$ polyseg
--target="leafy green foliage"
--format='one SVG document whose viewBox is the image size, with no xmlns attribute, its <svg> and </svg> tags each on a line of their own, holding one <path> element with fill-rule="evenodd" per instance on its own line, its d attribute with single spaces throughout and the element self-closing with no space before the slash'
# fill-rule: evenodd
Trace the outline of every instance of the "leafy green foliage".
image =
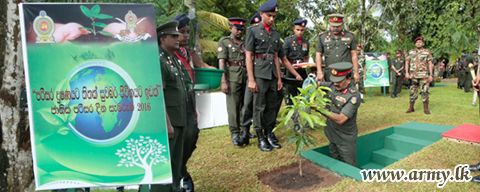
<svg viewBox="0 0 480 192">
<path fill-rule="evenodd" d="M 304 89 L 299 88 L 300 94 L 291 98 L 293 104 L 283 107 L 282 117 L 285 119 L 274 129 L 274 131 L 283 125 L 289 125 L 292 120 L 293 113 L 298 113 L 298 122 L 300 126 L 300 130 L 294 130 L 293 126 L 287 126 L 287 136 L 288 140 L 286 144 L 295 145 L 294 153 L 298 158 L 304 150 L 305 147 L 310 148 L 311 146 L 315 146 L 318 141 L 316 137 L 304 131 L 304 126 L 307 122 L 310 127 L 318 132 L 325 137 L 324 133 L 322 131 L 315 127 L 315 125 L 326 126 L 325 122 L 320 118 L 323 114 L 331 116 L 332 114 L 323 108 L 329 104 L 330 99 L 323 97 L 326 95 L 325 91 L 330 91 L 330 88 L 326 87 L 317 87 L 315 82 L 315 85 L 310 85 Z M 299 157 L 300 171 L 300 175 L 302 176 L 301 160 Z M 304 110 L 314 109 L 309 113 Z"/>
</svg>

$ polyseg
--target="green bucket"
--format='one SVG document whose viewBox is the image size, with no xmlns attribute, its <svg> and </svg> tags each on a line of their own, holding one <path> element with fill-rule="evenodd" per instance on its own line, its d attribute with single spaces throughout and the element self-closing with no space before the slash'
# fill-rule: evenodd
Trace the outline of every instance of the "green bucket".
<svg viewBox="0 0 480 192">
<path fill-rule="evenodd" d="M 224 70 L 219 69 L 201 68 L 195 68 L 195 73 L 196 83 L 194 89 L 196 91 L 201 91 L 215 89 L 219 87 L 220 86 L 222 74 L 226 71 Z"/>
</svg>

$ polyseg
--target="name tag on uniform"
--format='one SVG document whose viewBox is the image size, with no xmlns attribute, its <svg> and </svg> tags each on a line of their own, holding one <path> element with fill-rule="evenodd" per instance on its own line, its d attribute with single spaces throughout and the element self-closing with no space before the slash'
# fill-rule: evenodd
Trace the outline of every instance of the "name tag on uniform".
<svg viewBox="0 0 480 192">
<path fill-rule="evenodd" d="M 342 37 L 341 40 L 344 41 L 350 41 L 351 39 L 346 37 Z"/>
<path fill-rule="evenodd" d="M 330 42 L 332 40 L 330 39 L 325 38 L 324 42 Z"/>
</svg>

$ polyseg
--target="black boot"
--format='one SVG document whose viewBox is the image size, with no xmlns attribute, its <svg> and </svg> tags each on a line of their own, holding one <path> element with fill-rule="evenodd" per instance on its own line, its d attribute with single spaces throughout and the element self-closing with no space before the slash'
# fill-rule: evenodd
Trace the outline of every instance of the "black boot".
<svg viewBox="0 0 480 192">
<path fill-rule="evenodd" d="M 258 141 L 258 148 L 262 150 L 263 151 L 269 152 L 272 151 L 272 147 L 270 146 L 265 138 L 265 137 L 263 133 L 263 131 L 257 131 Z"/>
<path fill-rule="evenodd" d="M 276 143 L 280 142 L 279 141 L 278 139 L 272 131 L 271 136 L 272 140 Z"/>
<path fill-rule="evenodd" d="M 480 169 L 480 163 L 477 163 L 479 164 L 469 166 L 469 171 L 472 172 L 479 171 Z"/>
<path fill-rule="evenodd" d="M 236 135 L 235 135 L 231 137 L 232 142 L 234 146 L 241 146 L 241 144 L 239 142 L 241 138 L 242 137 L 240 137 Z"/>
<path fill-rule="evenodd" d="M 194 185 L 193 180 L 188 172 L 187 172 L 185 176 L 183 178 L 183 188 L 184 192 L 193 192 L 194 190 Z"/>
<path fill-rule="evenodd" d="M 265 129 L 267 130 L 267 140 L 270 145 L 274 148 L 278 149 L 281 148 L 281 144 L 280 146 L 277 142 L 275 142 L 272 137 L 272 132 L 273 128 L 269 128 Z"/>
<path fill-rule="evenodd" d="M 248 145 L 249 143 L 249 138 L 250 140 L 249 133 L 249 127 L 242 127 L 241 130 L 242 128 L 242 133 L 240 137 L 238 138 L 238 142 L 240 146 L 244 145 Z"/>
<path fill-rule="evenodd" d="M 472 182 L 479 184 L 480 184 L 480 174 L 479 176 L 473 177 L 471 181 Z"/>
</svg>

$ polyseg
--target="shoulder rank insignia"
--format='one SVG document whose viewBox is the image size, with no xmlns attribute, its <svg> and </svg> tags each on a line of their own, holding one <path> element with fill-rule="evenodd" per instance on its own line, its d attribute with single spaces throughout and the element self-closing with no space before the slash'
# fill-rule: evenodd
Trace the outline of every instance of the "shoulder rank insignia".
<svg viewBox="0 0 480 192">
<path fill-rule="evenodd" d="M 346 94 L 348 91 L 348 89 L 346 89 L 341 93 Z M 332 72 L 332 74 L 333 74 L 333 73 Z"/>
<path fill-rule="evenodd" d="M 337 96 L 336 99 L 337 100 L 343 103 L 346 103 L 347 102 L 346 99 L 340 96 Z"/>
<path fill-rule="evenodd" d="M 355 93 L 356 92 L 352 87 L 350 90 L 351 93 Z"/>
<path fill-rule="evenodd" d="M 351 100 L 352 104 L 356 104 L 357 100 L 357 98 L 356 97 L 352 97 Z"/>
</svg>

